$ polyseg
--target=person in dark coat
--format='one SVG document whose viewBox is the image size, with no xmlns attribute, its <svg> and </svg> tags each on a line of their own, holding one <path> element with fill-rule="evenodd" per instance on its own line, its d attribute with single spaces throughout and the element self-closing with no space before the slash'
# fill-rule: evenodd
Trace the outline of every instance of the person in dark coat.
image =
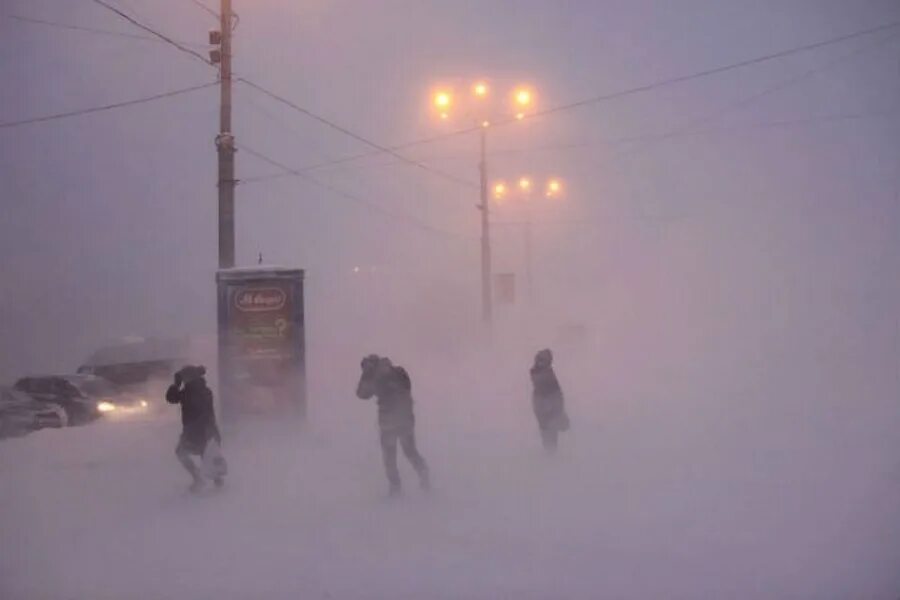
<svg viewBox="0 0 900 600">
<path fill-rule="evenodd" d="M 544 448 L 549 452 L 553 452 L 557 449 L 559 432 L 567 431 L 569 427 L 569 420 L 564 407 L 564 399 L 562 391 L 552 366 L 553 357 L 550 349 L 544 349 L 536 354 L 530 374 L 533 385 L 532 405 L 539 427 Z"/>
<path fill-rule="evenodd" d="M 393 365 L 389 358 L 371 355 L 364 358 L 361 363 L 362 374 L 356 390 L 357 397 L 364 399 L 377 398 L 380 439 L 383 460 L 392 496 L 399 494 L 401 490 L 401 482 L 397 462 L 397 447 L 398 441 L 407 458 L 417 473 L 422 490 L 430 489 L 429 471 L 426 462 L 417 448 L 414 431 L 413 399 L 411 393 L 411 382 L 405 368 Z"/>
<path fill-rule="evenodd" d="M 194 480 L 190 490 L 197 491 L 203 487 L 204 481 L 200 470 L 193 460 L 192 455 L 203 456 L 209 440 L 214 440 L 221 445 L 221 437 L 217 424 L 214 408 L 212 392 L 206 384 L 204 366 L 186 366 L 174 374 L 174 382 L 166 391 L 166 401 L 171 404 L 180 404 L 183 428 L 175 452 L 178 459 Z M 220 475 L 214 479 L 217 488 L 224 483 Z"/>
</svg>

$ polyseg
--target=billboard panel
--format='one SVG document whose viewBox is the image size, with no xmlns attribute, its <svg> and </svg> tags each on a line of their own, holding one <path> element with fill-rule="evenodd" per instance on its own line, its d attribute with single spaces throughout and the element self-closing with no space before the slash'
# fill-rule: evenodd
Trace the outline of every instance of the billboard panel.
<svg viewBox="0 0 900 600">
<path fill-rule="evenodd" d="M 303 271 L 296 268 L 223 269 L 217 273 L 219 316 L 219 375 L 226 412 L 258 412 L 285 407 L 295 407 L 305 414 L 305 343 L 303 297 Z"/>
</svg>

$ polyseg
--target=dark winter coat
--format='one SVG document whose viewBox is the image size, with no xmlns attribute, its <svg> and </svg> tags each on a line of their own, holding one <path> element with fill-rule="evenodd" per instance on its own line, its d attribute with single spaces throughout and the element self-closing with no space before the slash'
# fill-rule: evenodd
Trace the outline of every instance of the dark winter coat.
<svg viewBox="0 0 900 600">
<path fill-rule="evenodd" d="M 189 443 L 202 448 L 209 439 L 215 439 L 221 443 L 221 439 L 215 416 L 212 391 L 208 388 L 204 378 L 198 377 L 180 386 L 174 384 L 169 387 L 166 393 L 166 399 L 168 403 L 181 405 L 183 431 L 182 435 Z"/>
<path fill-rule="evenodd" d="M 359 381 L 356 393 L 359 398 L 368 399 L 373 396 L 377 397 L 379 427 L 383 429 L 400 429 L 414 426 L 413 401 L 411 393 L 411 382 L 405 368 L 397 366 L 391 366 L 387 369 L 373 369 L 369 371 L 364 371 Z"/>
<path fill-rule="evenodd" d="M 541 429 L 553 429 L 557 431 L 564 431 L 569 428 L 568 418 L 565 411 L 563 394 L 561 388 L 554 372 L 552 366 L 536 366 L 532 367 L 530 373 L 533 386 L 532 402 L 534 413 Z"/>
</svg>

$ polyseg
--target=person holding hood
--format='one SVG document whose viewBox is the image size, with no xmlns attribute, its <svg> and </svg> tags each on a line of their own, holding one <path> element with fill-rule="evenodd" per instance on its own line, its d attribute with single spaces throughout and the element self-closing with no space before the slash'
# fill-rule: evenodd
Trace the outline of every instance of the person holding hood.
<svg viewBox="0 0 900 600">
<path fill-rule="evenodd" d="M 192 455 L 203 457 L 207 452 L 210 442 L 214 441 L 217 449 L 221 444 L 221 437 L 216 419 L 212 392 L 207 385 L 205 378 L 205 366 L 188 366 L 184 367 L 174 374 L 174 381 L 165 394 L 167 403 L 181 405 L 182 431 L 175 452 L 179 461 L 192 477 L 191 492 L 199 491 L 204 485 L 203 473 L 193 459 Z M 212 459 L 218 462 L 217 471 L 212 476 L 216 487 L 222 487 L 224 480 L 224 460 L 220 453 Z"/>
<path fill-rule="evenodd" d="M 409 376 L 403 367 L 393 365 L 390 359 L 372 354 L 364 358 L 361 363 L 362 372 L 356 391 L 357 396 L 361 399 L 377 398 L 381 450 L 387 477 L 390 485 L 389 492 L 392 497 L 398 495 L 401 490 L 401 481 L 397 463 L 397 442 L 418 475 L 421 488 L 426 491 L 430 489 L 429 469 L 417 447 L 414 428 L 413 399 L 411 393 L 411 382 Z"/>
</svg>

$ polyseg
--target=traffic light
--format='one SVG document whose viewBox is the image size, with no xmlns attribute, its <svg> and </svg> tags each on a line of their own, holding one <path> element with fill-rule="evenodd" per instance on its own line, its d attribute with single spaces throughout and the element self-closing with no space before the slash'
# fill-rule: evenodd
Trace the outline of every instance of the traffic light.
<svg viewBox="0 0 900 600">
<path fill-rule="evenodd" d="M 217 30 L 209 30 L 209 44 L 214 47 L 209 50 L 210 62 L 214 64 L 217 64 L 221 63 L 222 55 L 221 49 L 222 37 L 221 31 Z"/>
</svg>

